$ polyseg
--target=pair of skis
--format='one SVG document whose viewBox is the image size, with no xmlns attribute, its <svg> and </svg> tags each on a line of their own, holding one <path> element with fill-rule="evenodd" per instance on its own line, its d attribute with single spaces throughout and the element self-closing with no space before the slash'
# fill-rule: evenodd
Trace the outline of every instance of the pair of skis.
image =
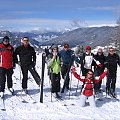
<svg viewBox="0 0 120 120">
<path fill-rule="evenodd" d="M 17 99 L 23 103 L 30 103 L 28 102 L 35 104 L 33 103 L 37 103 L 37 102 L 32 96 L 27 93 L 28 94 L 21 95 L 23 94 L 19 95 L 15 94 L 13 95 L 16 96 Z M 25 97 L 26 97 L 26 98 L 25 99 Z M 26 99 L 27 99 L 27 100 L 26 101 Z"/>
</svg>

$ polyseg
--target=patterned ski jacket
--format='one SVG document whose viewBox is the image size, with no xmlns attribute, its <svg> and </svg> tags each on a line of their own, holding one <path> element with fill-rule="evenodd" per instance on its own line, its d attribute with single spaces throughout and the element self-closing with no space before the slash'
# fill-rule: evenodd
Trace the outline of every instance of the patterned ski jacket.
<svg viewBox="0 0 120 120">
<path fill-rule="evenodd" d="M 0 45 L 0 62 L 1 66 L 0 67 L 2 67 L 8 69 L 12 68 L 13 66 L 13 53 L 14 49 L 13 49 L 12 45 L 8 44 L 6 47 L 2 42 Z"/>
<path fill-rule="evenodd" d="M 87 69 L 91 69 L 93 64 L 94 64 L 94 60 L 93 55 L 94 57 L 93 53 L 87 54 L 88 53 L 83 53 L 83 55 L 81 59 L 81 63 L 83 67 Z"/>
<path fill-rule="evenodd" d="M 94 91 L 94 84 L 98 83 L 100 81 L 104 78 L 107 73 L 108 72 L 103 72 L 98 79 L 95 79 L 94 81 L 90 79 L 83 78 L 83 79 L 79 76 L 81 75 L 78 75 L 74 67 L 72 70 L 73 75 L 79 80 L 82 82 L 83 82 L 84 86 L 81 93 L 86 96 L 88 96 L 88 97 L 93 95 Z"/>
</svg>

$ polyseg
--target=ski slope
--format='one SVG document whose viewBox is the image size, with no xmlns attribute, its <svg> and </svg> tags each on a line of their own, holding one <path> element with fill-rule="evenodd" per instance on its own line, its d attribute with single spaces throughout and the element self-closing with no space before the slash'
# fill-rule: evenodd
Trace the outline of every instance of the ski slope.
<svg viewBox="0 0 120 120">
<path fill-rule="evenodd" d="M 79 82 L 77 93 L 76 91 L 78 80 L 75 79 L 70 73 L 71 79 L 71 90 L 72 91 L 61 94 L 64 100 L 62 101 L 58 101 L 53 97 L 51 98 L 50 86 L 50 81 L 48 76 L 47 75 L 47 66 L 45 66 L 44 90 L 44 103 L 40 103 L 40 96 L 39 92 L 40 90 L 30 74 L 29 73 L 28 87 L 28 91 L 30 96 L 26 96 L 21 93 L 21 80 L 22 76 L 20 75 L 21 71 L 19 66 L 17 65 L 13 75 L 13 87 L 16 95 L 10 95 L 6 86 L 5 95 L 5 107 L 6 111 L 4 111 L 0 110 L 0 119 L 19 120 L 72 120 L 91 119 L 98 120 L 105 119 L 114 120 L 112 119 L 119 120 L 120 118 L 120 101 L 117 101 L 113 99 L 108 99 L 104 98 L 105 94 L 104 92 L 103 101 L 96 100 L 97 108 L 91 108 L 88 103 L 85 107 L 80 107 L 79 102 L 80 97 L 79 94 L 82 82 Z M 116 92 L 119 99 L 120 99 L 120 67 L 118 67 L 117 79 Z M 36 68 L 41 77 L 41 52 L 37 57 L 37 63 Z M 106 79 L 104 79 L 102 85 L 103 90 L 105 89 L 105 85 Z M 63 84 L 63 79 L 61 79 L 61 88 Z M 22 98 L 27 101 L 26 102 L 22 102 Z M 29 97 L 31 96 L 32 98 Z"/>
</svg>

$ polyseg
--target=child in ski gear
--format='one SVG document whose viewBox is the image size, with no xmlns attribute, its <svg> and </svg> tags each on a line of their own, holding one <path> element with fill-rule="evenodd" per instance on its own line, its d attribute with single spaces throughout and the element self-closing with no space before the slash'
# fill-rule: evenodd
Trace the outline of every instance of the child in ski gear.
<svg viewBox="0 0 120 120">
<path fill-rule="evenodd" d="M 94 67 L 94 72 L 95 76 L 100 76 L 103 72 L 105 68 L 105 56 L 104 56 L 102 48 L 99 48 L 97 53 L 98 54 L 94 55 L 94 59 L 96 60 L 95 69 Z M 102 81 L 99 82 L 94 85 L 95 91 L 96 94 L 100 92 L 100 88 L 101 88 Z"/>
<path fill-rule="evenodd" d="M 90 69 L 88 69 L 86 73 L 85 78 L 81 78 L 80 75 L 78 75 L 75 69 L 75 67 L 73 67 L 72 70 L 73 75 L 79 80 L 82 82 L 83 82 L 83 87 L 81 91 L 80 102 L 80 104 L 82 107 L 85 106 L 85 103 L 88 97 L 89 102 L 92 107 L 96 107 L 94 95 L 94 84 L 98 83 L 99 82 L 104 78 L 107 73 L 107 69 L 105 69 L 105 71 L 100 75 L 99 79 L 96 79 L 94 76 L 94 72 Z"/>
<path fill-rule="evenodd" d="M 12 78 L 14 63 L 14 50 L 12 45 L 10 45 L 9 41 L 9 37 L 7 36 L 6 35 L 3 39 L 2 43 L 0 45 L 0 93 L 1 97 L 3 97 L 5 88 L 5 83 L 7 78 L 7 86 L 9 91 L 13 94 L 14 91 L 12 87 L 13 87 Z"/>
<path fill-rule="evenodd" d="M 84 77 L 88 69 L 92 69 L 92 67 L 94 63 L 94 61 L 93 56 L 94 56 L 92 52 L 91 54 L 91 47 L 90 46 L 86 46 L 86 51 L 87 52 L 83 53 L 83 55 L 81 59 L 81 66 L 82 74 Z"/>
<path fill-rule="evenodd" d="M 35 69 L 36 61 L 36 54 L 34 49 L 31 45 L 30 47 L 29 40 L 29 38 L 28 37 L 24 37 L 22 41 L 22 45 L 17 47 L 15 51 L 15 62 L 18 63 L 20 62 L 20 64 L 23 76 L 22 83 L 23 92 L 24 90 L 27 94 L 27 86 L 28 74 L 28 70 L 29 70 L 35 80 L 38 85 L 40 85 L 40 81 L 41 81 L 40 77 L 36 71 Z M 19 60 L 20 60 L 19 62 L 17 57 L 19 56 Z"/>
<path fill-rule="evenodd" d="M 108 72 L 106 86 L 106 91 L 108 95 L 113 95 L 111 96 L 116 97 L 115 91 L 116 85 L 116 79 L 117 69 L 117 65 L 119 65 L 120 67 L 120 60 L 119 56 L 115 53 L 115 49 L 112 47 L 110 48 L 109 49 L 109 53 L 106 59 L 106 65 L 108 69 Z"/>
<path fill-rule="evenodd" d="M 51 60 L 50 58 L 48 65 L 49 63 L 50 72 L 51 78 L 50 76 L 51 80 L 51 92 L 56 94 L 56 98 L 60 98 L 61 96 L 57 93 L 60 92 L 60 77 L 61 63 L 60 58 L 58 52 L 58 47 L 55 45 L 53 45 L 52 48 L 52 55 Z"/>
</svg>

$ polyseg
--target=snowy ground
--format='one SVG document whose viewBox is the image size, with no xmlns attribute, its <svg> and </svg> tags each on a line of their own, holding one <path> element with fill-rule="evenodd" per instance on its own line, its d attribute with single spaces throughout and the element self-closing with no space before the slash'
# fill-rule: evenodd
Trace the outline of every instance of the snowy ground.
<svg viewBox="0 0 120 120">
<path fill-rule="evenodd" d="M 16 68 L 14 71 L 13 79 L 15 92 L 18 96 L 11 96 L 6 87 L 5 94 L 5 105 L 6 111 L 0 111 L 0 119 L 19 120 L 24 120 L 22 119 L 29 120 L 36 120 L 34 119 L 43 120 L 68 120 L 95 119 L 95 120 L 102 119 L 107 119 L 111 120 L 115 119 L 120 119 L 120 102 L 112 99 L 109 99 L 103 98 L 103 101 L 96 100 L 97 108 L 91 108 L 88 103 L 85 107 L 80 107 L 79 104 L 79 95 L 81 84 L 79 81 L 79 88 L 76 93 L 76 91 L 78 80 L 76 80 L 72 75 L 71 86 L 71 92 L 66 92 L 62 94 L 64 101 L 59 102 L 53 97 L 52 96 L 52 101 L 51 103 L 50 83 L 49 79 L 47 75 L 47 69 L 45 68 L 44 90 L 44 103 L 40 103 L 39 92 L 39 88 L 33 80 L 31 75 L 29 75 L 30 78 L 28 82 L 28 91 L 32 98 L 33 98 L 38 102 L 33 104 L 33 102 L 29 97 L 22 95 L 21 94 L 21 85 L 20 74 L 20 70 L 19 66 L 16 66 Z M 39 74 L 41 75 L 41 54 L 37 56 L 37 63 L 36 68 Z M 119 100 L 120 98 L 120 74 L 117 74 L 117 86 L 116 90 Z M 19 96 L 20 96 L 27 101 L 29 102 L 25 103 L 21 102 L 21 100 Z M 103 82 L 102 88 L 105 89 L 105 78 Z M 120 67 L 118 67 L 118 73 L 120 73 Z M 61 87 L 63 84 L 63 80 L 61 80 Z M 69 96 L 70 93 L 70 98 Z"/>
</svg>

